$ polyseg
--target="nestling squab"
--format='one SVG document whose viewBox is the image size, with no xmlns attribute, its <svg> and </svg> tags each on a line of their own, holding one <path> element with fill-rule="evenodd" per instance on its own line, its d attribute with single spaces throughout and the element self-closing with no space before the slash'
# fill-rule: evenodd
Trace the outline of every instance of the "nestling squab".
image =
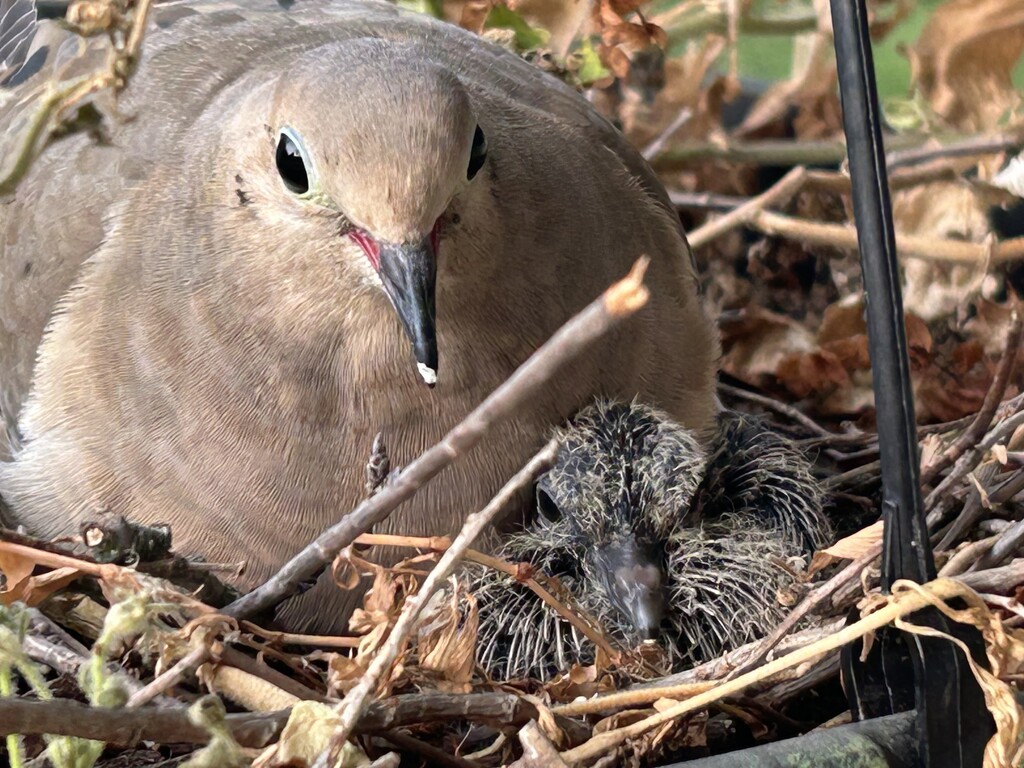
<svg viewBox="0 0 1024 768">
<path fill-rule="evenodd" d="M 768 633 L 784 615 L 776 595 L 794 583 L 795 575 L 786 568 L 789 558 L 803 558 L 831 539 L 831 526 L 822 509 L 823 493 L 806 458 L 788 441 L 755 418 L 728 411 L 720 415 L 717 433 L 705 449 L 696 435 L 656 409 L 640 403 L 600 401 L 585 408 L 556 433 L 562 443 L 555 466 L 537 482 L 537 516 L 524 528 L 508 535 L 497 551 L 511 563 L 528 562 L 544 575 L 555 577 L 622 647 L 632 648 L 647 640 L 658 642 L 670 667 L 704 661 Z M 478 659 L 494 678 L 548 677 L 577 663 L 590 663 L 595 655 L 592 644 L 526 587 L 506 576 L 478 568 L 469 570 L 479 609 Z"/>
<path fill-rule="evenodd" d="M 13 195 L 0 202 L 0 461 L 0 490 L 19 523 L 44 536 L 72 533 L 82 521 L 106 512 L 173 526 L 175 549 L 217 562 L 248 562 L 240 587 L 255 585 L 363 499 L 364 463 L 375 434 L 382 431 L 396 464 L 405 465 L 442 436 L 571 316 L 647 254 L 652 299 L 642 313 L 577 362 L 524 412 L 397 511 L 378 532 L 451 534 L 466 514 L 482 505 L 543 442 L 548 430 L 594 396 L 641 397 L 696 431 L 712 425 L 717 341 L 699 298 L 689 248 L 665 192 L 637 152 L 575 92 L 506 51 L 462 30 L 373 0 L 302 1 L 287 11 L 267 0 L 156 5 L 141 57 L 105 143 L 79 134 L 48 147 Z M 4 174 L 46 79 L 78 77 L 85 65 L 68 55 L 68 32 L 41 22 L 21 68 L 0 73 Z M 356 596 L 323 585 L 286 604 L 281 620 L 294 630 L 342 630 Z M 100 66 L 103 38 L 80 43 Z"/>
</svg>

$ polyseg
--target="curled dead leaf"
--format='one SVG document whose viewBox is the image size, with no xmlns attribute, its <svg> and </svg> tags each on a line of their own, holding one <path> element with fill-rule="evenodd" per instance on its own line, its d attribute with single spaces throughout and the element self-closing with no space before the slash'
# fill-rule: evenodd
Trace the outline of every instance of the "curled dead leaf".
<svg viewBox="0 0 1024 768">
<path fill-rule="evenodd" d="M 442 690 L 453 692 L 468 692 L 475 664 L 478 629 L 478 611 L 475 597 L 464 590 L 456 582 L 448 593 L 437 593 L 425 610 L 416 631 L 419 668 L 436 674 L 438 678 L 436 685 Z"/>
<path fill-rule="evenodd" d="M 278 742 L 262 752 L 253 763 L 253 768 L 307 768 L 313 765 L 321 753 L 327 749 L 332 735 L 341 723 L 340 715 L 333 707 L 319 702 L 301 701 L 294 705 Z M 364 768 L 372 762 L 358 746 L 347 742 L 344 746 L 337 768 Z"/>
<path fill-rule="evenodd" d="M 1024 50 L 1024 5 L 1018 0 L 948 0 L 933 11 L 918 40 L 909 52 L 913 79 L 936 113 L 944 118 L 949 125 L 965 131 L 975 131 L 993 128 L 1006 113 L 1021 103 L 1021 96 L 1013 85 L 1012 71 Z"/>
<path fill-rule="evenodd" d="M 881 544 L 883 532 L 883 521 L 880 520 L 838 541 L 831 546 L 817 552 L 813 556 L 808 571 L 808 576 L 812 576 L 829 565 L 840 560 L 855 560 L 865 555 L 873 548 Z"/>
</svg>

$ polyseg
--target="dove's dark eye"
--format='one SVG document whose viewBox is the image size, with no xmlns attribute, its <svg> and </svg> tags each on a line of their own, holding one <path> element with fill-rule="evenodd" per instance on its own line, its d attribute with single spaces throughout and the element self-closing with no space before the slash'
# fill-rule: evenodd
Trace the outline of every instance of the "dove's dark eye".
<svg viewBox="0 0 1024 768">
<path fill-rule="evenodd" d="M 275 157 L 277 169 L 286 187 L 292 192 L 298 195 L 302 195 L 309 191 L 309 171 L 302 147 L 301 141 L 295 133 L 286 128 L 281 131 Z"/>
<path fill-rule="evenodd" d="M 475 130 L 467 172 L 467 179 L 472 180 L 477 174 L 485 162 L 487 154 L 487 145 L 486 138 L 481 128 L 478 125 Z"/>
</svg>

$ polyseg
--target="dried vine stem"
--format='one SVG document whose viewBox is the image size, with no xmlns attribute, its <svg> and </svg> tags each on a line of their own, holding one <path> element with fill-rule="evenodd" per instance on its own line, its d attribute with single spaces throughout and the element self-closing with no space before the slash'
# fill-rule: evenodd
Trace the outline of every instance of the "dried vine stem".
<svg viewBox="0 0 1024 768">
<path fill-rule="evenodd" d="M 357 537 L 387 517 L 398 505 L 407 500 L 441 471 L 477 445 L 493 426 L 511 415 L 538 390 L 550 381 L 563 366 L 618 323 L 643 307 L 649 295 L 642 282 L 649 260 L 644 256 L 635 263 L 629 275 L 611 287 L 560 329 L 497 389 L 441 440 L 405 468 L 394 482 L 350 512 L 289 561 L 266 582 L 227 607 L 223 612 L 236 618 L 244 618 L 269 609 L 295 594 L 303 582 L 317 574 Z"/>
<path fill-rule="evenodd" d="M 812 660 L 879 629 L 932 603 L 933 597 L 944 601 L 964 594 L 968 588 L 954 580 L 938 579 L 921 586 L 913 585 L 914 589 L 907 589 L 911 582 L 899 581 L 894 586 L 894 593 L 889 602 L 860 620 L 819 641 L 773 661 L 756 670 L 723 682 L 711 690 L 697 695 L 670 708 L 630 725 L 601 733 L 579 747 L 565 751 L 561 756 L 565 762 L 574 765 L 585 763 L 616 747 L 628 739 L 637 737 L 656 727 L 739 692 L 756 683 L 783 671 Z"/>
<path fill-rule="evenodd" d="M 468 547 L 463 554 L 462 559 L 484 566 L 513 578 L 530 590 L 561 617 L 606 654 L 609 659 L 615 659 L 621 654 L 600 630 L 592 618 L 585 615 L 578 605 L 572 604 L 571 595 L 561 595 L 562 599 L 555 595 L 557 585 L 545 575 L 531 570 L 532 575 L 524 579 L 523 567 Z M 447 537 L 415 537 L 385 534 L 364 534 L 356 538 L 356 543 L 377 546 L 404 547 L 444 552 L 452 546 L 452 541 Z M 351 638 L 335 638 L 340 646 Z M 351 639 L 354 645 L 358 645 L 358 639 Z"/>
<path fill-rule="evenodd" d="M 557 455 L 558 442 L 552 439 L 515 475 L 511 478 L 484 508 L 468 516 L 461 531 L 426 578 L 417 593 L 406 601 L 401 614 L 383 647 L 378 650 L 366 671 L 355 686 L 348 693 L 340 706 L 340 724 L 331 737 L 329 765 L 335 764 L 342 748 L 361 716 L 370 695 L 377 687 L 382 676 L 394 664 L 427 603 L 454 570 L 461 557 L 470 545 L 519 491 L 552 465 Z"/>
</svg>

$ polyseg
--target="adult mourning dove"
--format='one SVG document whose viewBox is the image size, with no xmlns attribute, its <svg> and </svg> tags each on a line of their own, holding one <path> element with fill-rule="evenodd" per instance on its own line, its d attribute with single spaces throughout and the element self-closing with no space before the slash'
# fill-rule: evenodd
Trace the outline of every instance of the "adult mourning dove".
<svg viewBox="0 0 1024 768">
<path fill-rule="evenodd" d="M 712 425 L 717 343 L 697 292 L 688 246 L 666 194 L 640 156 L 576 92 L 475 35 L 380 1 L 303 2 L 283 11 L 273 3 L 157 5 L 138 71 L 120 102 L 106 142 L 78 134 L 48 147 L 0 211 L 0 406 L 10 437 L 0 440 L 0 490 L 19 522 L 43 536 L 66 534 L 103 512 L 172 525 L 176 550 L 219 562 L 247 561 L 242 587 L 258 583 L 364 497 L 364 466 L 375 434 L 382 431 L 394 462 L 404 465 L 440 438 L 569 318 L 647 253 L 652 301 L 639 315 L 574 364 L 521 414 L 395 512 L 377 532 L 448 535 L 541 445 L 549 428 L 596 394 L 644 398 L 696 430 Z M 95 46 L 41 22 L 26 63 L 0 92 L 0 126 L 10 147 L 38 107 L 32 96 L 49 77 L 71 78 L 87 68 L 67 48 Z M 321 631 L 342 628 L 354 596 L 322 587 L 288 603 L 282 618 L 292 629 Z"/>
</svg>

